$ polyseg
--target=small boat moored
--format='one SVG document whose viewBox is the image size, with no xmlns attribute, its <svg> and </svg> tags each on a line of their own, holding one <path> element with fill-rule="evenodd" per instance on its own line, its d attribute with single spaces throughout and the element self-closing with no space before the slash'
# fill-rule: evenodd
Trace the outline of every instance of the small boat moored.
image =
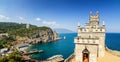
<svg viewBox="0 0 120 62">
<path fill-rule="evenodd" d="M 46 60 L 51 60 L 59 58 L 63 58 L 63 56 L 61 55 L 55 55 L 51 57 Z"/>
<path fill-rule="evenodd" d="M 66 38 L 66 36 L 64 36 L 64 41 Z"/>
</svg>

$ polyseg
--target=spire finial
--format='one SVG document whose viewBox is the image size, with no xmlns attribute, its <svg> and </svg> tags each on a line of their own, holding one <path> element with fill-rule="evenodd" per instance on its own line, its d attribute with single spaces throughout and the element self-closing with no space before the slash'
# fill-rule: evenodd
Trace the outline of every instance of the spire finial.
<svg viewBox="0 0 120 62">
<path fill-rule="evenodd" d="M 78 27 L 80 27 L 80 22 L 78 20 Z"/>
<path fill-rule="evenodd" d="M 105 25 L 104 20 L 102 24 L 103 25 Z"/>
<path fill-rule="evenodd" d="M 98 13 L 100 12 L 96 11 L 96 15 L 98 15 Z"/>
<path fill-rule="evenodd" d="M 90 11 L 90 15 L 92 15 L 92 11 Z"/>
</svg>

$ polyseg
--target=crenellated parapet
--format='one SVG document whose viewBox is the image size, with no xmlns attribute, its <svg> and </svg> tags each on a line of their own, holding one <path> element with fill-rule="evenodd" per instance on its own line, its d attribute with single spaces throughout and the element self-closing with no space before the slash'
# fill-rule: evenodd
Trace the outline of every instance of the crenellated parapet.
<svg viewBox="0 0 120 62">
<path fill-rule="evenodd" d="M 81 28 L 79 30 L 78 28 L 78 33 L 87 32 L 105 32 L 105 30 L 106 29 L 102 28 L 90 29 L 92 30 L 89 29 Z"/>
<path fill-rule="evenodd" d="M 104 20 L 101 26 L 99 23 L 99 15 L 97 10 L 95 17 L 94 14 L 93 16 L 91 11 L 90 13 L 90 19 L 89 23 L 86 23 L 85 27 L 81 27 L 79 22 L 78 25 L 78 35 L 82 33 L 89 33 L 87 32 L 94 33 L 105 33 L 106 29 L 105 28 Z"/>
<path fill-rule="evenodd" d="M 95 44 L 96 45 L 100 44 L 98 43 L 100 42 L 98 37 L 94 37 L 88 36 L 90 37 L 77 37 L 74 39 L 74 43 L 85 44 L 89 44 L 94 45 Z"/>
</svg>

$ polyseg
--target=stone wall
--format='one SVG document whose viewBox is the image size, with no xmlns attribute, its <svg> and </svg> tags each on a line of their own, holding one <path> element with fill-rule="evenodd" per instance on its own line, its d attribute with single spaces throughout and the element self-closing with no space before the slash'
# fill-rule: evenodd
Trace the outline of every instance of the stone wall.
<svg viewBox="0 0 120 62">
<path fill-rule="evenodd" d="M 98 46 L 96 45 L 88 45 L 80 44 L 76 44 L 75 48 L 76 46 L 75 51 L 75 58 L 76 62 L 83 62 L 83 53 L 82 52 L 85 48 L 86 47 L 90 53 L 89 54 L 89 61 L 92 62 L 96 62 L 97 56 L 98 51 L 97 53 Z"/>
</svg>

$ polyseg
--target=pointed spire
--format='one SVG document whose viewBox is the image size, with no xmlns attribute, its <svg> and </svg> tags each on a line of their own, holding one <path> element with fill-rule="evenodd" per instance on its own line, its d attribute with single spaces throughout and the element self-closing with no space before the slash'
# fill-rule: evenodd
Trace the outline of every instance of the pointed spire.
<svg viewBox="0 0 120 62">
<path fill-rule="evenodd" d="M 90 11 L 90 15 L 92 15 L 92 11 Z"/>
<path fill-rule="evenodd" d="M 80 27 L 80 22 L 78 20 L 78 27 Z"/>
<path fill-rule="evenodd" d="M 100 12 L 96 11 L 96 15 L 100 14 L 98 13 Z"/>
<path fill-rule="evenodd" d="M 105 25 L 104 20 L 102 24 L 104 26 Z"/>
</svg>

